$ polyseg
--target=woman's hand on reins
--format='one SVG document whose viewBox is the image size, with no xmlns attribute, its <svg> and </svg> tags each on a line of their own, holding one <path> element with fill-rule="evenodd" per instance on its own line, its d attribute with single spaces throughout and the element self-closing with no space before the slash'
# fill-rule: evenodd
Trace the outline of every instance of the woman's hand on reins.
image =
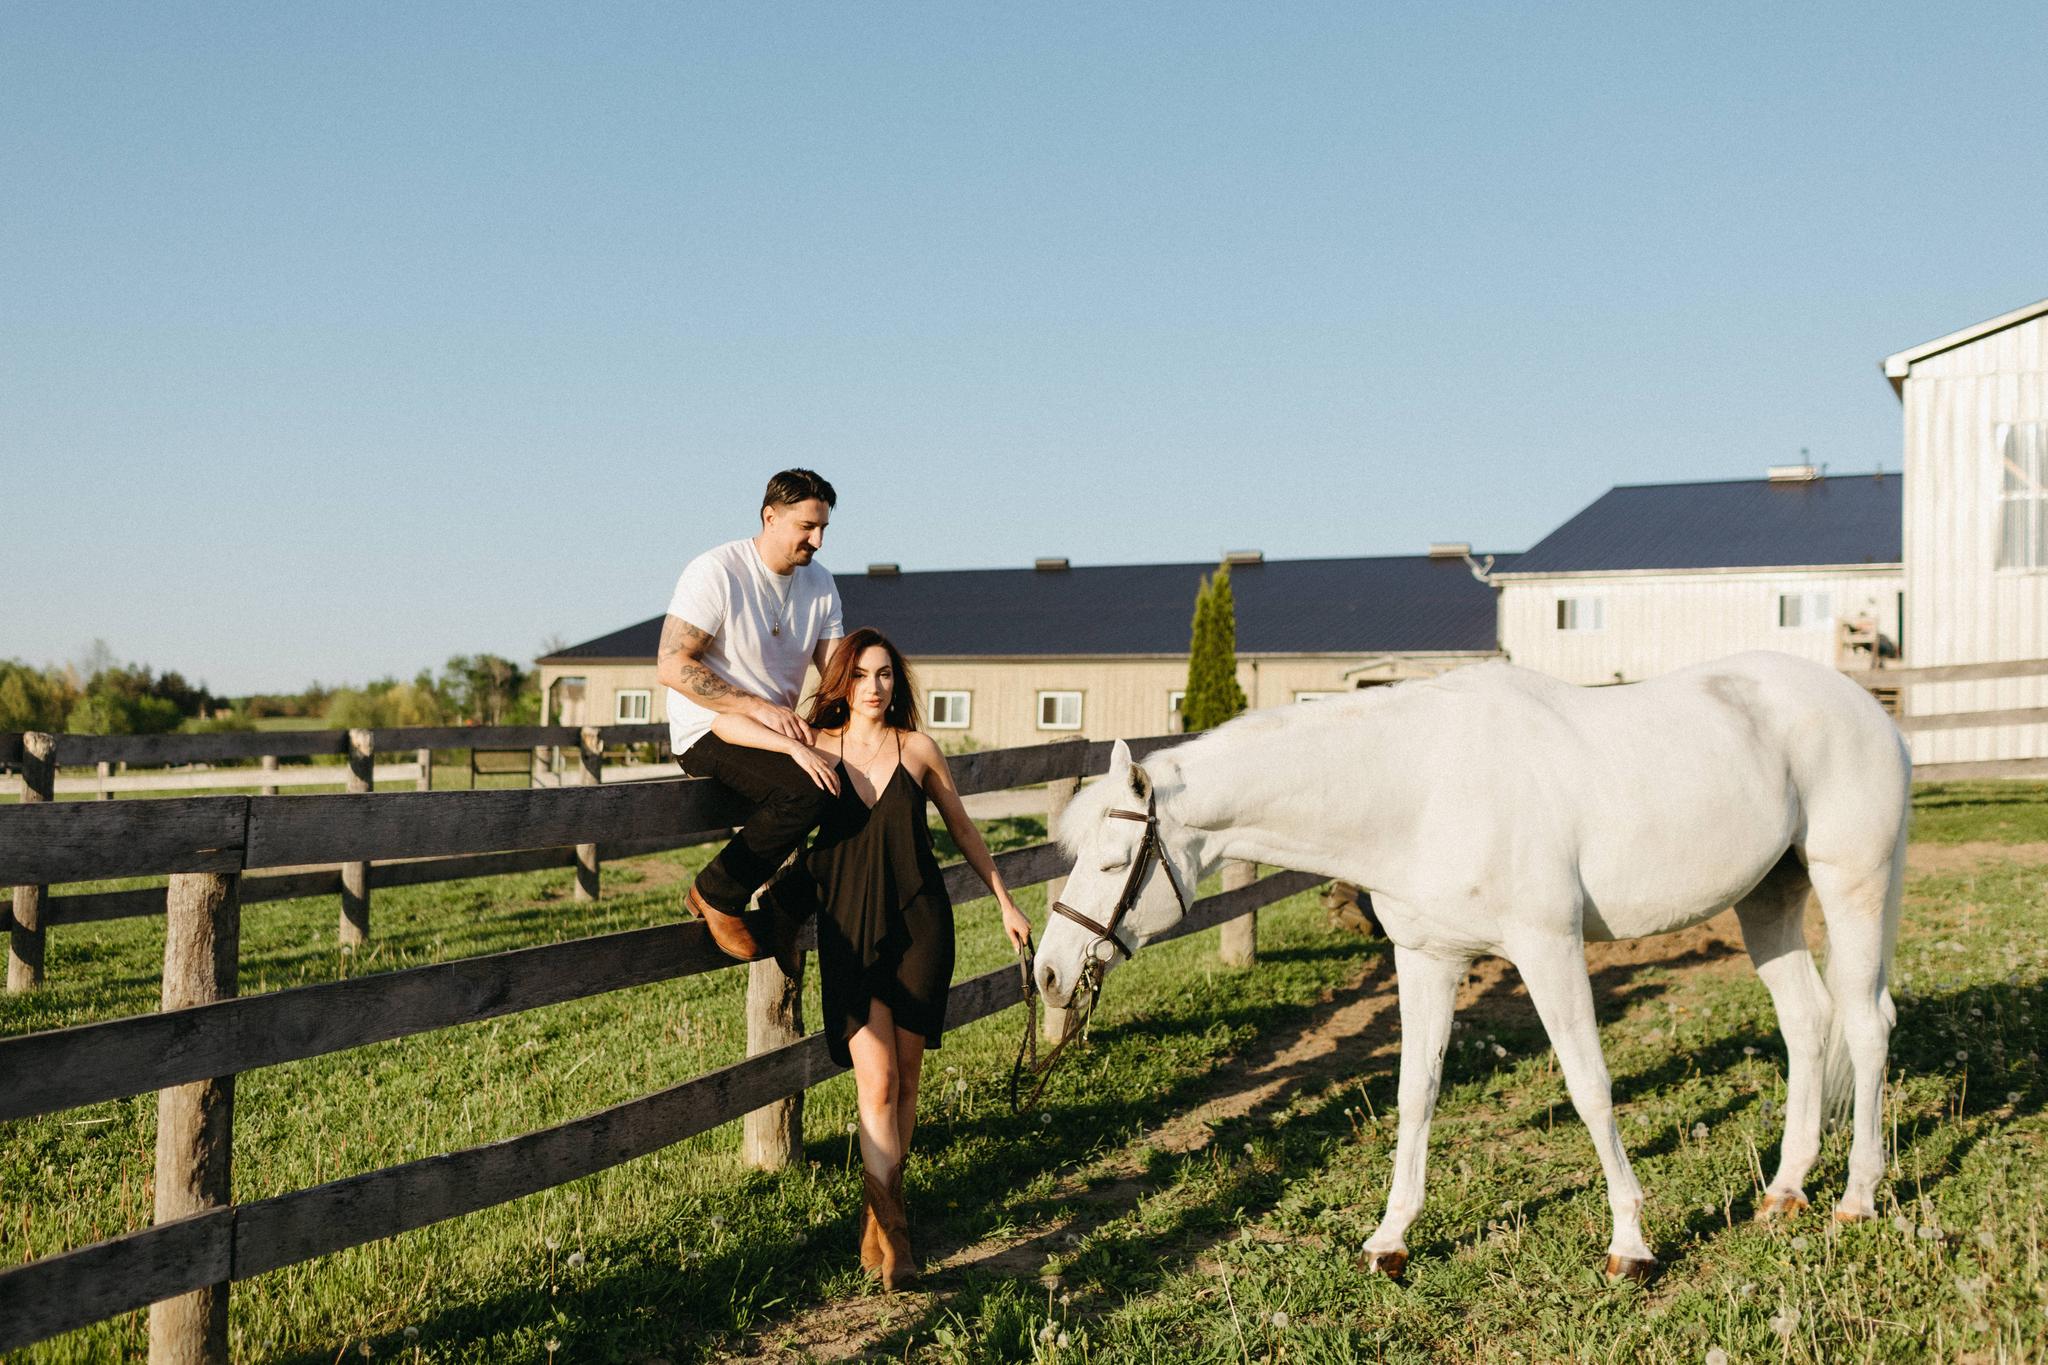
<svg viewBox="0 0 2048 1365">
<path fill-rule="evenodd" d="M 1030 939 L 1032 928 L 1030 922 L 1015 905 L 1006 889 L 996 893 L 1005 932 L 1015 949 L 1021 951 L 1025 949 Z"/>
</svg>

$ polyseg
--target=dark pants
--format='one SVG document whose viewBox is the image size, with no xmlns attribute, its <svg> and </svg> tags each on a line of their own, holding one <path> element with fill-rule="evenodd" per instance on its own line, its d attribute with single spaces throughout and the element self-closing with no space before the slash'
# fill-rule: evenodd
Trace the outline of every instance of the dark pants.
<svg viewBox="0 0 2048 1365">
<path fill-rule="evenodd" d="M 756 811 L 696 879 L 696 891 L 714 908 L 737 914 L 745 911 L 754 892 L 770 880 L 823 818 L 829 798 L 791 758 L 781 753 L 732 745 L 713 734 L 705 734 L 681 756 L 681 766 L 688 775 L 715 779 L 757 804 Z M 800 860 L 791 880 L 809 884 Z M 805 904 L 790 904 L 783 911 L 802 916 Z M 780 898 L 808 904 L 809 896 L 791 895 Z"/>
</svg>

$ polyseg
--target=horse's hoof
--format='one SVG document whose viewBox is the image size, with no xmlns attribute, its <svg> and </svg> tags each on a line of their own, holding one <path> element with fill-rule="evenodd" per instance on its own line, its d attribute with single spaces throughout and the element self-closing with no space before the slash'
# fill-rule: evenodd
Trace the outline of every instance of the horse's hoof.
<svg viewBox="0 0 2048 1365">
<path fill-rule="evenodd" d="M 1605 1274 L 1611 1280 L 1629 1279 L 1641 1283 L 1649 1281 L 1658 1271 L 1661 1264 L 1654 1258 L 1633 1258 L 1610 1253 L 1605 1261 Z"/>
<path fill-rule="evenodd" d="M 1836 1223 L 1850 1224 L 1868 1221 L 1876 1216 L 1875 1211 L 1846 1208 L 1838 1205 L 1832 1212 L 1832 1218 Z"/>
<path fill-rule="evenodd" d="M 1810 1208 L 1809 1201 L 1800 1193 L 1768 1192 L 1756 1208 L 1755 1217 L 1758 1221 L 1768 1221 L 1777 1217 L 1795 1215 Z"/>
<path fill-rule="evenodd" d="M 1359 1260 L 1359 1268 L 1367 1272 L 1380 1274 L 1391 1280 L 1398 1281 L 1403 1278 L 1408 1257 L 1406 1250 L 1378 1251 L 1367 1250 Z"/>
</svg>

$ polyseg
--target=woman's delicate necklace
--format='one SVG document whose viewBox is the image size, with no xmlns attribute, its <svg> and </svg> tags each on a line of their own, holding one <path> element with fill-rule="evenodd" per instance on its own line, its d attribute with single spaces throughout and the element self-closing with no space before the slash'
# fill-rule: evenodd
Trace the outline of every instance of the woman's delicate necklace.
<svg viewBox="0 0 2048 1365">
<path fill-rule="evenodd" d="M 873 759 L 879 755 L 880 750 L 887 741 L 887 734 L 886 729 L 883 734 L 878 736 L 874 745 L 870 750 L 865 759 L 855 759 L 854 764 L 864 772 Z"/>
<path fill-rule="evenodd" d="M 794 571 L 792 570 L 779 596 L 776 616 L 771 625 L 771 635 L 779 637 L 782 625 L 787 613 L 794 586 Z M 757 551 L 755 555 L 755 562 L 762 574 L 772 577 L 781 577 L 770 572 L 762 562 Z M 771 585 L 768 590 L 771 596 L 776 595 Z"/>
</svg>

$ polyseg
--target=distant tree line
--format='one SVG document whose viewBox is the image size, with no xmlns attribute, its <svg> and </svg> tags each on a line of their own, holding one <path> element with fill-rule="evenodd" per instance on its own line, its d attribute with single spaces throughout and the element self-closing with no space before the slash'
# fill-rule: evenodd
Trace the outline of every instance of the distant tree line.
<svg viewBox="0 0 2048 1365">
<path fill-rule="evenodd" d="M 270 693 L 231 698 L 213 694 L 202 684 L 194 686 L 175 670 L 158 673 L 147 664 L 117 663 L 103 642 L 95 642 L 82 661 L 39 667 L 14 659 L 0 660 L 0 731 L 32 730 L 99 734 L 141 734 L 186 731 L 251 730 L 259 720 L 274 718 L 318 719 L 337 729 L 459 724 L 525 724 L 537 722 L 540 710 L 539 676 L 510 660 L 490 653 L 452 656 L 438 673 L 425 668 L 409 681 L 386 676 L 358 687 L 329 687 L 315 681 L 298 693 Z"/>
</svg>

